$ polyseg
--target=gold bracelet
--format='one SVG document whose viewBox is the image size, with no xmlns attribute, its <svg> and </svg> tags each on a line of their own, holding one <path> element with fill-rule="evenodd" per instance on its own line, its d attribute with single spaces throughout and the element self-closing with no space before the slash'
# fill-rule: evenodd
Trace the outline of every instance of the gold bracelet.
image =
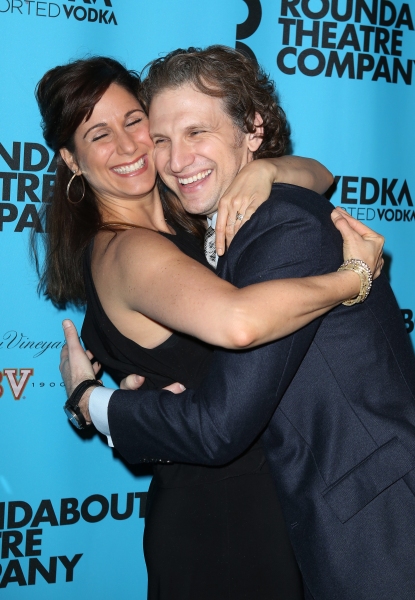
<svg viewBox="0 0 415 600">
<path fill-rule="evenodd" d="M 368 265 L 363 261 L 359 259 L 348 259 L 339 267 L 338 271 L 351 270 L 359 275 L 361 284 L 359 293 L 356 297 L 343 302 L 342 304 L 348 306 L 363 302 L 368 296 L 371 289 L 373 280 L 372 273 Z"/>
</svg>

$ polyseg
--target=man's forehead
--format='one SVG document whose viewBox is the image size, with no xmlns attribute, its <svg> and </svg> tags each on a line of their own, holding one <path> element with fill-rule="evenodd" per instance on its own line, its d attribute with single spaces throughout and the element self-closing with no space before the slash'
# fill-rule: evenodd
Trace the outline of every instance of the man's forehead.
<svg viewBox="0 0 415 600">
<path fill-rule="evenodd" d="M 197 119 L 198 120 L 209 118 L 219 118 L 223 116 L 227 117 L 223 104 L 221 99 L 204 93 L 190 84 L 185 84 L 179 87 L 167 87 L 159 91 L 153 99 L 150 105 L 150 114 L 152 118 L 159 118 L 163 115 L 176 114 L 187 120 Z"/>
</svg>

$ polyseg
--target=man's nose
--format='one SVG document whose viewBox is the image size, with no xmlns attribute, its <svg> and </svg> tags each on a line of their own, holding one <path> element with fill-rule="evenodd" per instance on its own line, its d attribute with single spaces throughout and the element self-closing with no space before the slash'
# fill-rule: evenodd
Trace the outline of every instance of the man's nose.
<svg viewBox="0 0 415 600">
<path fill-rule="evenodd" d="M 190 146 L 184 140 L 171 141 L 170 160 L 170 167 L 172 172 L 176 173 L 180 173 L 184 169 L 193 163 L 194 159 L 194 155 Z"/>
</svg>

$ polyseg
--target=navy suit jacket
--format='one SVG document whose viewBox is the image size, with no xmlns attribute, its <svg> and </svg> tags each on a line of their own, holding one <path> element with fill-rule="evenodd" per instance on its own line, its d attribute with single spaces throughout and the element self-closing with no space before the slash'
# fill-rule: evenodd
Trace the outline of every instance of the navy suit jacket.
<svg viewBox="0 0 415 600">
<path fill-rule="evenodd" d="M 245 450 L 260 433 L 276 484 L 293 545 L 309 595 L 317 600 L 414 600 L 415 590 L 415 359 L 397 302 L 384 275 L 375 280 L 370 296 L 364 303 L 351 307 L 339 307 L 290 336 L 252 350 L 240 351 L 216 350 L 210 373 L 198 390 L 187 390 L 178 397 L 166 391 L 115 392 L 109 403 L 109 424 L 115 446 L 129 462 L 157 459 L 214 465 L 227 463 Z M 238 287 L 265 280 L 320 274 L 336 270 L 342 261 L 342 239 L 330 220 L 332 206 L 317 194 L 295 186 L 275 184 L 270 198 L 241 229 L 219 266 L 219 274 Z"/>
</svg>

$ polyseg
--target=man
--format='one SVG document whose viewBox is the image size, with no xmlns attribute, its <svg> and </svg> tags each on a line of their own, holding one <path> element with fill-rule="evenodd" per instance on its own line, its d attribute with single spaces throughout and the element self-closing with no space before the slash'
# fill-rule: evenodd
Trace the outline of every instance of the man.
<svg viewBox="0 0 415 600">
<path fill-rule="evenodd" d="M 185 390 L 178 401 L 168 392 L 115 391 L 108 404 L 109 431 L 91 414 L 96 426 L 110 434 L 119 452 L 132 463 L 151 458 L 207 464 L 224 464 L 241 454 L 262 431 L 262 440 L 275 481 L 309 598 L 320 600 L 410 600 L 415 588 L 415 361 L 398 307 L 386 278 L 381 275 L 367 301 L 352 308 L 341 306 L 291 336 L 256 349 L 240 352 L 216 351 L 211 373 L 199 390 Z M 214 46 L 203 51 L 179 51 L 155 62 L 147 84 L 156 166 L 166 184 L 174 190 L 188 211 L 213 216 L 221 195 L 241 166 L 236 159 L 242 138 L 249 143 L 253 159 L 273 150 L 280 139 L 272 116 L 278 113 L 270 82 L 246 58 L 233 51 Z M 340 240 L 330 221 L 331 205 L 313 193 L 293 186 L 276 185 L 270 198 L 243 227 L 218 265 L 219 274 L 238 287 L 269 279 L 313 275 L 335 270 L 342 260 Z M 68 329 L 69 362 L 64 351 L 62 369 L 68 391 L 92 373 L 77 345 L 73 328 Z M 93 414 L 100 389 L 92 391 L 90 407 Z M 82 400 L 83 413 L 88 417 L 89 390 Z"/>
</svg>

